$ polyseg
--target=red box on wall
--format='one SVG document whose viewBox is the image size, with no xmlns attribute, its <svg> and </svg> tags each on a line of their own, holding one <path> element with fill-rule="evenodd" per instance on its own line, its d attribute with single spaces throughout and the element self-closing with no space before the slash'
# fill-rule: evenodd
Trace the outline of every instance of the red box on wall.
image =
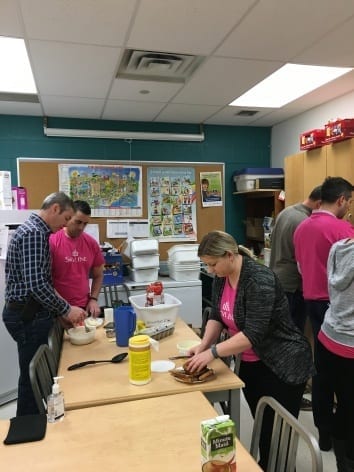
<svg viewBox="0 0 354 472">
<path fill-rule="evenodd" d="M 300 150 L 305 150 L 317 148 L 323 146 L 325 143 L 326 131 L 323 127 L 323 129 L 316 129 L 306 132 L 305 132 L 300 135 Z"/>
<path fill-rule="evenodd" d="M 325 142 L 327 143 L 340 141 L 354 137 L 354 119 L 339 119 L 335 121 L 327 123 L 325 126 L 326 133 Z"/>
</svg>

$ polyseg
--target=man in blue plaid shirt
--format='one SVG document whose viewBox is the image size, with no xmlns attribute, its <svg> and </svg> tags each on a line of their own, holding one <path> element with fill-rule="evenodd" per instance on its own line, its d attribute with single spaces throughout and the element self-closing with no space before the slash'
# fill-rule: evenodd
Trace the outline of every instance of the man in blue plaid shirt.
<svg viewBox="0 0 354 472">
<path fill-rule="evenodd" d="M 56 192 L 46 197 L 38 213 L 31 214 L 28 220 L 17 228 L 9 244 L 5 268 L 6 287 L 5 294 L 5 304 L 3 312 L 3 320 L 8 331 L 17 344 L 20 372 L 18 387 L 17 416 L 39 413 L 32 391 L 29 375 L 29 365 L 33 356 L 40 345 L 47 343 L 49 332 L 55 316 L 63 316 L 74 325 L 82 323 L 85 317 L 85 311 L 81 308 L 69 304 L 57 294 L 53 286 L 51 272 L 51 259 L 49 247 L 49 235 L 65 226 L 74 213 L 72 200 L 63 192 Z"/>
</svg>

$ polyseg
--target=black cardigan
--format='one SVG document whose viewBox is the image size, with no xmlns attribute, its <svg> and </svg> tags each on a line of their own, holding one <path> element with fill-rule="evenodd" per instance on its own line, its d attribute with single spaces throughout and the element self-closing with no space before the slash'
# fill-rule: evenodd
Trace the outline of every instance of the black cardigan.
<svg viewBox="0 0 354 472">
<path fill-rule="evenodd" d="M 252 344 L 252 348 L 264 364 L 268 366 L 280 379 L 289 384 L 300 384 L 306 382 L 310 376 L 315 375 L 315 369 L 313 364 L 311 347 L 307 339 L 294 324 L 290 315 L 288 302 L 279 280 L 273 271 L 246 256 L 242 256 L 243 260 L 233 313 L 235 323 Z M 219 308 L 222 294 L 226 279 L 215 277 L 213 284 L 212 297 L 212 312 L 209 318 L 222 323 Z"/>
</svg>

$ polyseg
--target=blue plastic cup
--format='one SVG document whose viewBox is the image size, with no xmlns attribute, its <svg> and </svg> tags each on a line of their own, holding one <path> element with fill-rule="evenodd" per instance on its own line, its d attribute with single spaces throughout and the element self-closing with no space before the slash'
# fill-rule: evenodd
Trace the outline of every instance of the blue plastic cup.
<svg viewBox="0 0 354 472">
<path fill-rule="evenodd" d="M 129 345 L 129 338 L 133 335 L 136 328 L 136 315 L 134 309 L 130 306 L 121 306 L 114 308 L 114 319 L 116 338 L 116 344 L 121 347 L 125 347 Z"/>
</svg>

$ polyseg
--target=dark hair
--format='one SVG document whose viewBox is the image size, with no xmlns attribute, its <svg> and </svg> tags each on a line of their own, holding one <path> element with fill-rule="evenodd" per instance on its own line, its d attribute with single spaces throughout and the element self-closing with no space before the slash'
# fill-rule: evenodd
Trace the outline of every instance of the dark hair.
<svg viewBox="0 0 354 472">
<path fill-rule="evenodd" d="M 321 200 L 322 196 L 322 186 L 320 185 L 316 187 L 311 191 L 311 192 L 308 197 L 310 200 L 314 201 Z"/>
<path fill-rule="evenodd" d="M 74 205 L 72 199 L 67 195 L 63 192 L 56 192 L 47 196 L 44 200 L 41 207 L 41 210 L 46 210 L 48 209 L 55 204 L 58 204 L 60 208 L 60 214 L 68 209 L 74 209 Z"/>
<path fill-rule="evenodd" d="M 207 178 L 203 178 L 201 182 L 202 184 L 203 185 L 209 185 L 209 180 Z"/>
<path fill-rule="evenodd" d="M 90 216 L 91 214 L 91 208 L 87 201 L 80 200 L 76 200 L 72 203 L 74 203 L 74 211 L 77 212 L 79 211 L 84 214 Z"/>
<path fill-rule="evenodd" d="M 321 198 L 322 202 L 327 203 L 335 203 L 342 195 L 348 201 L 352 196 L 353 187 L 350 182 L 341 177 L 327 177 L 323 183 L 321 189 Z"/>
</svg>

